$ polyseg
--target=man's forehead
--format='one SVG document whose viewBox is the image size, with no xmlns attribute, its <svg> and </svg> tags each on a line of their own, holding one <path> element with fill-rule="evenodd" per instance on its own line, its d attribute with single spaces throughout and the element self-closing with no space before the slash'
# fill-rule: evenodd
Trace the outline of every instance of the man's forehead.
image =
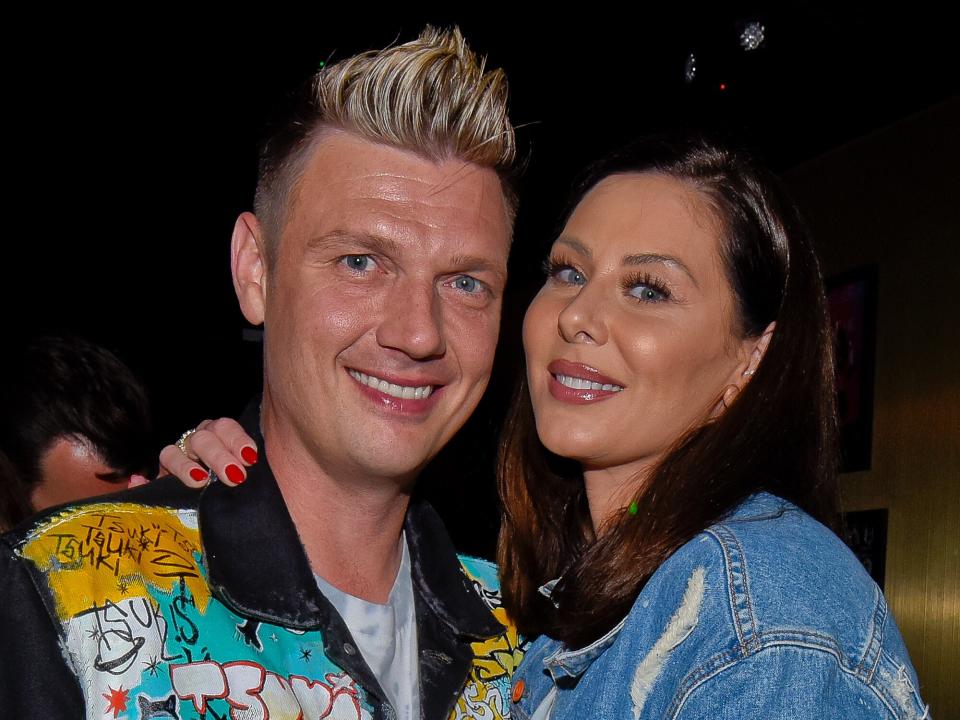
<svg viewBox="0 0 960 720">
<path fill-rule="evenodd" d="M 462 195 L 461 200 L 479 206 L 485 193 L 491 190 L 491 184 L 486 178 L 474 183 L 476 173 L 483 173 L 484 169 L 463 161 L 447 161 L 443 166 L 433 165 L 436 172 L 413 173 L 400 169 L 391 171 L 387 169 L 377 170 L 371 169 L 346 179 L 346 185 L 360 197 L 401 201 L 412 199 L 429 202 L 442 202 L 451 195 Z"/>
<path fill-rule="evenodd" d="M 327 131 L 316 143 L 301 179 L 302 190 L 322 192 L 329 197 L 342 195 L 399 202 L 412 201 L 438 205 L 453 203 L 463 206 L 474 205 L 481 210 L 494 199 L 497 205 L 504 202 L 503 188 L 494 170 L 457 158 L 435 160 L 405 149 L 365 139 L 346 131 Z"/>
<path fill-rule="evenodd" d="M 317 148 L 300 181 L 285 230 L 309 239 L 356 235 L 379 236 L 420 245 L 447 242 L 453 237 L 466 248 L 498 256 L 505 253 L 509 242 L 511 223 L 501 184 L 495 172 L 461 160 L 432 161 L 409 152 L 342 133 L 327 138 Z"/>
</svg>

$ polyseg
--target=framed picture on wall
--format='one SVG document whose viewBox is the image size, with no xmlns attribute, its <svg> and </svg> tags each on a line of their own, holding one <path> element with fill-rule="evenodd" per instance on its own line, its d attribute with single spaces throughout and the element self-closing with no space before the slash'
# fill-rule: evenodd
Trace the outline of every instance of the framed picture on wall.
<svg viewBox="0 0 960 720">
<path fill-rule="evenodd" d="M 888 509 L 877 509 L 875 510 L 849 512 L 844 514 L 845 537 L 846 542 L 875 582 L 883 589 L 885 577 L 885 562 L 887 539 Z"/>
<path fill-rule="evenodd" d="M 837 395 L 842 447 L 841 472 L 849 472 L 869 469 L 871 464 L 874 397 L 874 382 L 876 327 L 877 266 L 866 266 L 827 279 L 826 285 L 834 347 Z"/>
</svg>

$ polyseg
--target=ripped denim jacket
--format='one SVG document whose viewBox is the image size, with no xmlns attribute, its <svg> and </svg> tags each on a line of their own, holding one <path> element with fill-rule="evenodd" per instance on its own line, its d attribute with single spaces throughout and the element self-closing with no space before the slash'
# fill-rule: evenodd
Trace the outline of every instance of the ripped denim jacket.
<svg viewBox="0 0 960 720">
<path fill-rule="evenodd" d="M 542 636 L 531 644 L 513 685 L 513 717 L 521 720 L 611 719 L 763 718 L 773 720 L 897 718 L 929 718 L 929 714 L 918 693 L 918 682 L 902 639 L 881 592 L 846 546 L 830 531 L 790 503 L 763 492 L 748 499 L 728 519 L 693 538 L 660 567 L 640 593 L 629 615 L 606 635 L 581 650 L 569 651 L 556 641 Z"/>
</svg>

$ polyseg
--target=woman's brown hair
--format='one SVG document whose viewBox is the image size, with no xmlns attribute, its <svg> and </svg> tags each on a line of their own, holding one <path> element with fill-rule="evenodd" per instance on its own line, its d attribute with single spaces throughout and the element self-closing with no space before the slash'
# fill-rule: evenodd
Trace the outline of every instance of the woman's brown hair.
<svg viewBox="0 0 960 720">
<path fill-rule="evenodd" d="M 590 189 L 610 174 L 661 173 L 692 185 L 707 197 L 722 226 L 722 251 L 742 337 L 759 337 L 773 320 L 777 326 L 759 368 L 732 405 L 720 417 L 684 434 L 635 491 L 636 515 L 624 510 L 606 522 L 598 535 L 591 524 L 580 465 L 549 453 L 539 441 L 525 384 L 518 392 L 503 431 L 497 474 L 504 511 L 498 550 L 504 605 L 524 634 L 546 634 L 578 649 L 602 636 L 625 617 L 651 575 L 675 551 L 707 527 L 721 520 L 751 494 L 765 490 L 791 501 L 831 527 L 836 527 L 836 492 L 837 438 L 832 357 L 828 318 L 819 265 L 811 239 L 794 206 L 775 177 L 747 155 L 696 136 L 658 137 L 640 141 L 592 165 L 577 186 L 563 222 Z M 541 585 L 560 577 L 549 601 L 538 592 Z"/>
</svg>

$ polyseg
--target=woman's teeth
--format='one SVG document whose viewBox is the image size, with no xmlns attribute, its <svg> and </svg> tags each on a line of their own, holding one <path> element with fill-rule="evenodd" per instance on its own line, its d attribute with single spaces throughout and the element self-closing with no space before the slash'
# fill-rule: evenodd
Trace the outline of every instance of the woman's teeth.
<svg viewBox="0 0 960 720">
<path fill-rule="evenodd" d="M 579 390 L 589 390 L 615 392 L 619 392 L 623 390 L 621 386 L 610 384 L 602 384 L 584 379 L 560 374 L 553 375 L 559 383 L 569 388 Z"/>
</svg>

